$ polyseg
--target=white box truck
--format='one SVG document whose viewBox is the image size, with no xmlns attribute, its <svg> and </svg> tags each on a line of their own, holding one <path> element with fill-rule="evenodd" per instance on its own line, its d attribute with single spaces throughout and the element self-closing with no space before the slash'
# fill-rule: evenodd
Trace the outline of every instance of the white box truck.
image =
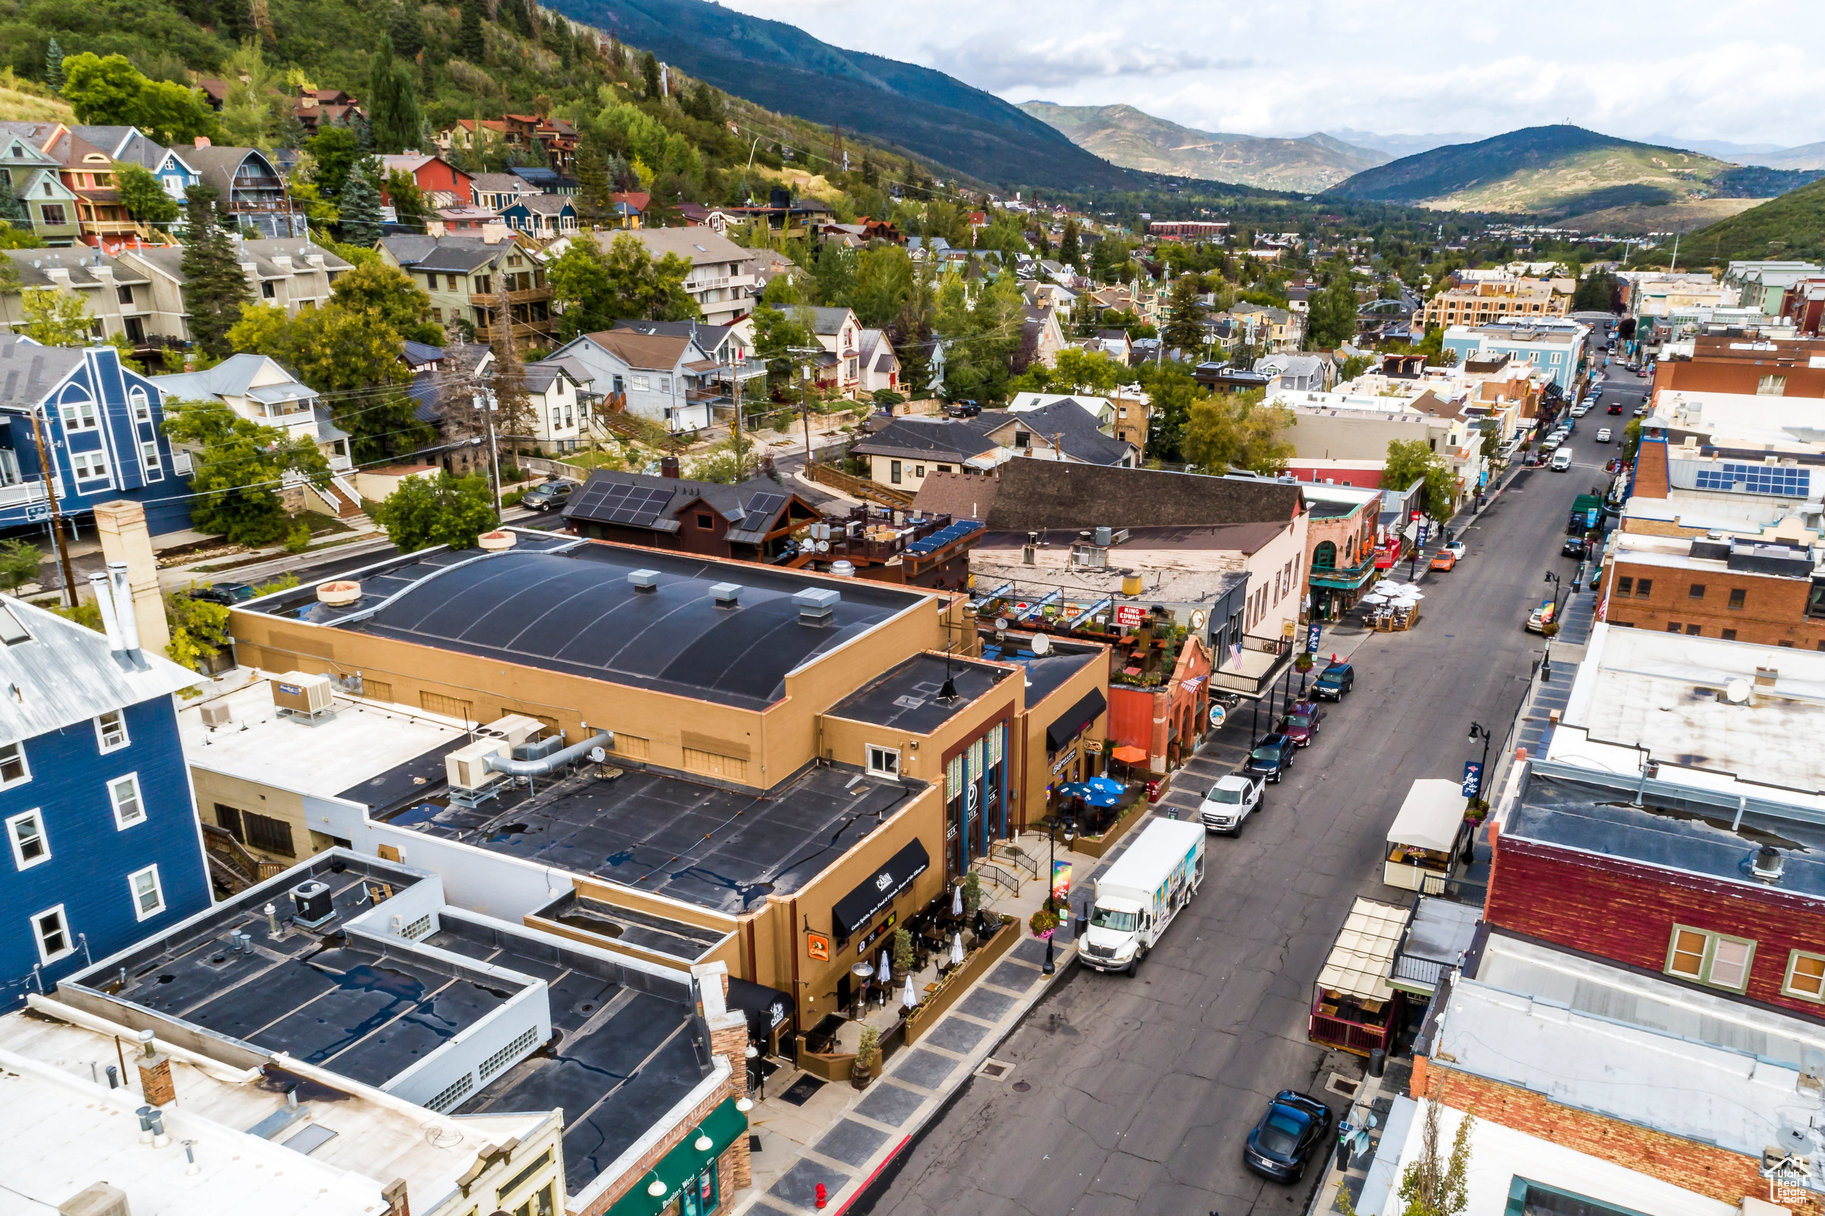
<svg viewBox="0 0 1825 1216">
<path fill-rule="evenodd" d="M 1095 882 L 1094 902 L 1085 933 L 1079 943 L 1079 962 L 1104 971 L 1124 971 L 1131 975 L 1200 885 L 1203 877 L 1206 833 L 1202 823 L 1155 819 L 1146 826 L 1124 853 Z"/>
</svg>

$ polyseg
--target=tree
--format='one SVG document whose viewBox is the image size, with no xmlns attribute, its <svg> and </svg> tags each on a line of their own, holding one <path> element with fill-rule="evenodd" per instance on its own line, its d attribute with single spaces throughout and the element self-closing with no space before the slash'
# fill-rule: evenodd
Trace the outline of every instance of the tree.
<svg viewBox="0 0 1825 1216">
<path fill-rule="evenodd" d="M 1399 1188 L 1402 1216 L 1454 1216 L 1465 1211 L 1468 1204 L 1467 1177 L 1471 1151 L 1470 1139 L 1475 1123 L 1474 1117 L 1467 1113 L 1462 1116 L 1455 1133 L 1449 1157 L 1441 1162 L 1439 1154 L 1439 1114 L 1442 1104 L 1434 1098 L 1428 1102 L 1419 1154 L 1403 1171 Z"/>
<path fill-rule="evenodd" d="M 201 183 L 188 187 L 186 198 L 186 234 L 180 266 L 186 280 L 184 296 L 192 342 L 210 359 L 216 362 L 234 352 L 228 336 L 252 296 L 232 241 L 220 222 L 217 190 Z"/>
<path fill-rule="evenodd" d="M 442 340 L 443 332 L 430 320 L 431 298 L 397 267 L 377 261 L 357 266 L 338 277 L 332 289 L 332 301 L 343 308 L 366 312 L 404 338 L 434 344 Z"/>
<path fill-rule="evenodd" d="M 1059 243 L 1057 260 L 1066 266 L 1078 267 L 1081 257 L 1079 238 L 1079 229 L 1075 219 L 1067 219 Z"/>
<path fill-rule="evenodd" d="M 660 98 L 662 86 L 659 65 L 655 56 L 651 51 L 641 51 L 638 62 L 643 88 L 643 96 L 648 100 Z"/>
<path fill-rule="evenodd" d="M 33 288 L 24 291 L 21 301 L 24 336 L 45 346 L 68 347 L 85 347 L 95 341 L 92 323 L 83 300 L 79 296 L 49 288 Z"/>
<path fill-rule="evenodd" d="M 386 193 L 393 207 L 396 221 L 400 226 L 421 230 L 425 228 L 429 209 L 422 191 L 411 174 L 401 170 L 390 170 L 386 178 Z"/>
<path fill-rule="evenodd" d="M 383 153 L 397 153 L 417 144 L 419 136 L 420 115 L 415 95 L 414 72 L 394 60 L 391 39 L 383 34 L 371 66 L 365 102 L 376 149 Z"/>
<path fill-rule="evenodd" d="M 313 162 L 309 178 L 323 196 L 333 202 L 340 199 L 350 177 L 361 160 L 357 137 L 354 131 L 345 126 L 325 125 L 303 145 Z"/>
<path fill-rule="evenodd" d="M 46 82 L 54 92 L 62 92 L 66 82 L 66 74 L 64 68 L 64 53 L 57 38 L 53 35 L 49 41 L 46 53 Z"/>
<path fill-rule="evenodd" d="M 423 30 L 417 12 L 405 5 L 399 5 L 389 14 L 387 30 L 394 52 L 405 59 L 415 59 L 424 46 Z"/>
<path fill-rule="evenodd" d="M 1090 351 L 1077 347 L 1067 347 L 1058 352 L 1050 376 L 1050 385 L 1055 391 L 1106 396 L 1129 378 L 1129 370 L 1102 351 Z"/>
<path fill-rule="evenodd" d="M 1349 273 L 1339 269 L 1324 288 L 1309 298 L 1305 340 L 1307 349 L 1333 349 L 1355 337 L 1357 329 L 1357 299 Z"/>
<path fill-rule="evenodd" d="M 1145 364 L 1135 370 L 1140 382 L 1150 398 L 1149 434 L 1146 449 L 1152 456 L 1167 462 L 1179 462 L 1185 459 L 1181 447 L 1193 404 L 1202 398 L 1202 391 L 1185 364 L 1174 362 L 1163 362 L 1157 365 Z"/>
<path fill-rule="evenodd" d="M 358 166 L 350 175 L 342 192 L 339 208 L 339 236 L 342 241 L 359 246 L 374 246 L 383 232 L 381 197 L 373 179 L 380 174 L 379 161 L 369 160 Z"/>
<path fill-rule="evenodd" d="M 0 542 L 0 589 L 12 594 L 25 584 L 37 581 L 43 561 L 42 549 L 26 541 L 16 539 Z"/>
<path fill-rule="evenodd" d="M 1221 473 L 1235 467 L 1267 475 L 1282 473 L 1295 448 L 1283 438 L 1284 429 L 1296 422 L 1290 410 L 1262 403 L 1262 390 L 1210 397 L 1191 405 L 1181 444 L 1182 458 L 1205 472 Z"/>
<path fill-rule="evenodd" d="M 201 584 L 193 583 L 183 590 L 174 592 L 166 598 L 166 615 L 170 638 L 166 654 L 176 663 L 192 670 L 201 671 L 206 660 L 219 654 L 230 638 L 230 607 L 194 595 L 203 588 Z"/>
<path fill-rule="evenodd" d="M 776 388 L 790 380 L 795 350 L 802 351 L 818 345 L 812 331 L 809 310 L 801 307 L 788 312 L 761 304 L 752 313 L 753 346 L 755 355 L 767 362 L 770 382 Z"/>
<path fill-rule="evenodd" d="M 157 177 L 141 165 L 128 162 L 115 162 L 115 186 L 121 202 L 133 218 L 143 223 L 165 226 L 175 220 L 180 212 L 179 204 L 164 188 Z"/>
<path fill-rule="evenodd" d="M 1374 360 L 1368 355 L 1354 355 L 1346 358 L 1340 363 L 1338 373 L 1340 382 L 1346 382 L 1352 380 L 1368 371 L 1374 364 Z"/>
<path fill-rule="evenodd" d="M 29 216 L 13 187 L 9 175 L 0 171 L 0 228 L 7 226 L 29 226 Z"/>
<path fill-rule="evenodd" d="M 456 42 L 456 50 L 459 57 L 473 64 L 482 64 L 486 54 L 486 44 L 482 21 L 482 9 L 481 0 L 465 0 Z"/>
<path fill-rule="evenodd" d="M 223 535 L 233 543 L 257 546 L 272 543 L 285 535 L 290 525 L 279 496 L 286 472 L 295 472 L 320 481 L 330 475 L 327 463 L 311 437 L 294 435 L 241 418 L 226 404 L 213 399 L 195 402 L 166 400 L 164 432 L 174 444 L 181 444 L 192 451 L 192 521 L 199 530 Z"/>
<path fill-rule="evenodd" d="M 1168 319 L 1162 334 L 1162 340 L 1167 347 L 1192 352 L 1202 347 L 1204 340 L 1201 322 L 1204 309 L 1198 298 L 1200 292 L 1197 277 L 1187 274 L 1175 280 L 1168 296 Z"/>
<path fill-rule="evenodd" d="M 164 144 L 187 143 L 215 129 L 214 117 L 197 90 L 173 82 L 148 80 L 121 54 L 100 57 L 86 52 L 61 60 L 66 79 L 63 92 L 81 123 L 101 125 L 136 125 Z"/>
<path fill-rule="evenodd" d="M 1421 497 L 1421 508 L 1431 519 L 1440 520 L 1448 519 L 1455 504 L 1456 490 L 1455 479 L 1444 459 L 1435 453 L 1425 440 L 1390 440 L 1382 478 L 1384 487 L 1402 492 L 1417 482 L 1424 482 Z"/>
<path fill-rule="evenodd" d="M 655 260 L 637 237 L 624 233 L 616 235 L 606 252 L 592 236 L 579 235 L 547 271 L 555 303 L 562 307 L 562 331 L 565 337 L 611 328 L 615 320 L 625 319 L 676 320 L 701 318 L 701 310 L 681 286 L 692 268 L 688 260 L 674 253 Z"/>
<path fill-rule="evenodd" d="M 1610 312 L 1614 310 L 1618 284 L 1614 274 L 1605 269 L 1593 269 L 1580 280 L 1571 304 L 1572 311 L 1589 311 Z"/>
<path fill-rule="evenodd" d="M 371 510 L 374 518 L 387 533 L 392 544 L 405 553 L 437 545 L 448 545 L 455 550 L 473 547 L 481 533 L 496 526 L 493 492 L 486 478 L 479 476 L 453 477 L 445 471 L 433 477 L 416 476 L 405 478 L 390 496 Z"/>
</svg>

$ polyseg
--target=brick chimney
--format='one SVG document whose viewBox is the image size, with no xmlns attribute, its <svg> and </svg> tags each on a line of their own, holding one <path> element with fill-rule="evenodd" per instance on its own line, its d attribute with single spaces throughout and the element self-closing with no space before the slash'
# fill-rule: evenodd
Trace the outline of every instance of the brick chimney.
<svg viewBox="0 0 1825 1216">
<path fill-rule="evenodd" d="M 129 585 L 140 646 L 163 657 L 170 640 L 164 603 L 158 580 L 158 571 L 143 507 L 135 502 L 120 500 L 95 505 L 94 514 L 105 560 L 110 563 L 123 562 L 127 567 Z"/>
<path fill-rule="evenodd" d="M 211 141 L 208 137 L 198 135 L 194 141 L 194 146 L 198 148 L 207 148 L 212 146 Z"/>
<path fill-rule="evenodd" d="M 136 1060 L 144 1100 L 149 1105 L 162 1108 L 175 1102 L 176 1096 L 171 1071 L 171 1058 L 164 1053 L 156 1050 L 148 1054 L 143 1054 Z"/>
<path fill-rule="evenodd" d="M 712 1051 L 726 1059 L 731 1067 L 731 1096 L 739 1100 L 747 1096 L 749 1027 L 746 1016 L 742 1011 L 729 1009 L 727 1003 L 728 971 L 726 962 L 692 966 L 692 974 L 698 983 L 705 1020 L 709 1026 Z M 734 1188 L 744 1188 L 752 1185 L 752 1165 L 747 1136 L 737 1136 L 724 1153 L 723 1160 L 730 1170 Z"/>
</svg>

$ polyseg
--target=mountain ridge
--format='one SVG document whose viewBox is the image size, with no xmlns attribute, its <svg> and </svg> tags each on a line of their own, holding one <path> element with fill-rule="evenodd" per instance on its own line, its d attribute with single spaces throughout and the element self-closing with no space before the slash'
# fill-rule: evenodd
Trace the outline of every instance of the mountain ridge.
<svg viewBox="0 0 1825 1216">
<path fill-rule="evenodd" d="M 1691 257 L 1705 258 L 1719 265 L 1734 259 L 1825 257 L 1825 178 L 1810 183 L 1691 234 L 1685 241 Z"/>
</svg>

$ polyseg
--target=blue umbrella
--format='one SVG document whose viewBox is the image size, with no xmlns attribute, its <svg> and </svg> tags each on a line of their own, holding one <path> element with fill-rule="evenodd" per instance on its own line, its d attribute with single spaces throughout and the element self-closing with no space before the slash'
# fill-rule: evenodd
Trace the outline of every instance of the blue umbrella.
<svg viewBox="0 0 1825 1216">
<path fill-rule="evenodd" d="M 1087 797 L 1094 793 L 1093 783 L 1074 782 L 1061 785 L 1057 793 L 1062 797 Z"/>
<path fill-rule="evenodd" d="M 1125 784 L 1105 776 L 1097 776 L 1086 783 L 1094 793 L 1122 795 L 1126 792 Z"/>
<path fill-rule="evenodd" d="M 1120 804 L 1121 796 L 1116 794 L 1104 792 L 1098 792 L 1088 796 L 1085 800 L 1088 805 L 1101 808 L 1113 808 Z"/>
</svg>

